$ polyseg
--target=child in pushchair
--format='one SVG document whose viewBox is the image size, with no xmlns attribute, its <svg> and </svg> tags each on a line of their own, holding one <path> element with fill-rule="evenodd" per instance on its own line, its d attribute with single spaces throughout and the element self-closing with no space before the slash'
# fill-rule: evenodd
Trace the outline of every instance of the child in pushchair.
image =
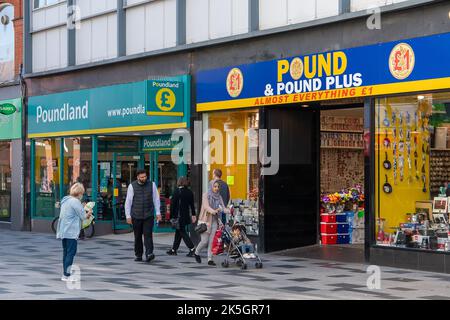
<svg viewBox="0 0 450 320">
<path fill-rule="evenodd" d="M 246 233 L 245 226 L 236 223 L 230 228 L 224 228 L 223 233 L 224 243 L 226 246 L 227 257 L 225 259 L 222 263 L 222 267 L 228 267 L 229 263 L 228 259 L 233 259 L 236 264 L 242 268 L 240 269 L 246 269 L 247 267 L 246 259 L 252 260 L 256 258 L 255 268 L 262 268 L 262 263 L 258 255 L 256 254 L 254 246 L 247 236 Z"/>
<path fill-rule="evenodd" d="M 243 226 L 239 224 L 234 224 L 231 230 L 231 232 L 232 240 L 236 247 L 233 251 L 240 250 L 244 258 L 248 259 L 252 259 L 256 258 L 255 254 L 254 253 L 254 247 L 252 243 L 247 236 L 245 232 L 245 226 Z M 236 252 L 233 253 L 236 254 Z"/>
</svg>

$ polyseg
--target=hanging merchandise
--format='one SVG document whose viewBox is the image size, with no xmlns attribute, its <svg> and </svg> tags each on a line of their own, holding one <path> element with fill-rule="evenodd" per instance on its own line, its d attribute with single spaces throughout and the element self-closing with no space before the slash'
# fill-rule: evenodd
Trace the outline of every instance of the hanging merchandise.
<svg viewBox="0 0 450 320">
<path fill-rule="evenodd" d="M 417 160 L 416 158 L 414 162 L 415 162 L 416 179 L 418 181 L 420 180 L 418 168 L 417 161 Z"/>
<path fill-rule="evenodd" d="M 394 185 L 397 185 L 397 160 L 398 159 L 394 158 L 394 163 L 393 167 L 394 171 Z"/>
<path fill-rule="evenodd" d="M 427 192 L 426 183 L 426 177 L 425 173 L 422 177 L 424 185 L 423 188 L 422 192 L 423 191 L 425 193 Z"/>
<path fill-rule="evenodd" d="M 417 111 L 415 111 L 414 116 L 414 131 L 417 132 L 418 126 L 418 118 Z"/>
<path fill-rule="evenodd" d="M 385 109 L 385 117 L 383 121 L 383 123 L 385 127 L 389 127 L 390 125 L 390 123 L 388 117 L 388 113 Z"/>
<path fill-rule="evenodd" d="M 396 113 L 393 109 L 392 114 L 392 126 L 394 126 L 395 128 L 396 124 Z"/>
<path fill-rule="evenodd" d="M 386 158 L 385 161 L 383 163 L 384 168 L 387 170 L 391 169 L 391 163 L 388 159 L 388 155 L 386 151 L 385 154 Z"/>
<path fill-rule="evenodd" d="M 383 186 L 383 191 L 388 194 L 392 193 L 393 189 L 389 182 L 388 181 L 388 177 L 386 173 L 385 175 L 386 181 L 384 185 Z"/>
<path fill-rule="evenodd" d="M 388 132 L 389 131 L 385 130 L 385 138 L 383 142 L 384 146 L 386 149 L 390 147 L 390 140 L 388 136 Z"/>
<path fill-rule="evenodd" d="M 403 182 L 404 178 L 404 157 L 402 153 L 399 157 L 399 161 L 400 177 L 400 181 Z"/>
</svg>

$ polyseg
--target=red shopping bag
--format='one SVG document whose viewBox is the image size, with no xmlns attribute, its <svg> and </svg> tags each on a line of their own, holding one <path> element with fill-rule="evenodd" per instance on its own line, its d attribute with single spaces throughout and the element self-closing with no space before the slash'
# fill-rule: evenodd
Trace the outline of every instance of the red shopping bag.
<svg viewBox="0 0 450 320">
<path fill-rule="evenodd" d="M 223 234 L 222 228 L 221 228 L 216 231 L 212 244 L 212 254 L 214 255 L 218 255 L 223 253 L 223 249 L 222 232 Z"/>
</svg>

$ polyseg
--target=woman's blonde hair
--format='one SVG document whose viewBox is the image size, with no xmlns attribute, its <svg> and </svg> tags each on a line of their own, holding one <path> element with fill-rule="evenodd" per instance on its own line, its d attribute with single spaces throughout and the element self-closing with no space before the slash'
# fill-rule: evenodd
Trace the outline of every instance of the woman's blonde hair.
<svg viewBox="0 0 450 320">
<path fill-rule="evenodd" d="M 70 196 L 76 197 L 79 198 L 84 195 L 85 190 L 83 184 L 79 183 L 74 183 L 70 189 Z"/>
</svg>

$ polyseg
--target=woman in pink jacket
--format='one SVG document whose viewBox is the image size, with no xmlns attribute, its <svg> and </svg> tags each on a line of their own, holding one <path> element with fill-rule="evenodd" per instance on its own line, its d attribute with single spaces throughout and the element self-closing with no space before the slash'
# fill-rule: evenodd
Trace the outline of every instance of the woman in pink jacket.
<svg viewBox="0 0 450 320">
<path fill-rule="evenodd" d="M 219 220 L 218 217 L 221 212 L 229 213 L 229 210 L 225 206 L 222 198 L 219 192 L 219 183 L 215 182 L 212 187 L 208 192 L 203 194 L 202 201 L 202 206 L 200 214 L 198 219 L 198 223 L 206 223 L 207 227 L 207 230 L 201 234 L 201 240 L 196 249 L 195 254 L 195 258 L 198 263 L 201 263 L 201 258 L 199 254 L 204 247 L 208 246 L 208 265 L 214 266 L 216 265 L 212 258 L 213 257 L 212 250 L 212 243 L 219 224 Z"/>
</svg>

